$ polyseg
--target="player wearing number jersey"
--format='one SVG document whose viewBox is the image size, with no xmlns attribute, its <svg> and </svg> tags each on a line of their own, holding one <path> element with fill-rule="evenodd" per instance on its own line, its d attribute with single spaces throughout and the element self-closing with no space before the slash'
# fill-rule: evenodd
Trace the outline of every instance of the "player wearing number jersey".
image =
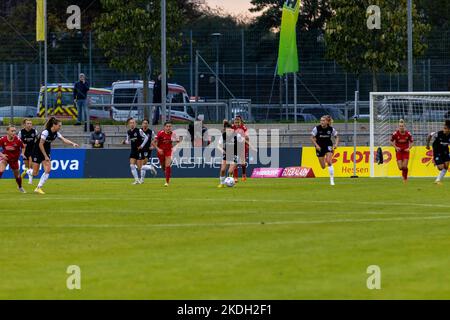
<svg viewBox="0 0 450 320">
<path fill-rule="evenodd" d="M 430 150 L 430 142 L 434 137 L 433 148 L 433 156 L 435 164 L 440 172 L 435 182 L 437 184 L 441 184 L 450 166 L 450 155 L 449 151 L 450 141 L 450 120 L 446 120 L 443 130 L 438 132 L 434 132 L 429 135 L 427 139 L 427 149 Z"/>
<path fill-rule="evenodd" d="M 20 175 L 19 166 L 19 159 L 22 153 L 24 152 L 25 146 L 16 134 L 16 130 L 15 126 L 11 125 L 7 127 L 7 135 L 0 138 L 0 148 L 3 150 L 0 154 L 0 179 L 8 164 L 10 168 L 13 171 L 19 191 L 23 193 L 26 193 L 22 186 L 22 179 Z"/>
<path fill-rule="evenodd" d="M 157 150 L 157 154 L 159 159 L 162 171 L 165 173 L 165 177 L 166 181 L 165 186 L 169 186 L 171 175 L 172 156 L 174 149 L 179 142 L 179 141 L 175 134 L 172 130 L 172 122 L 165 122 L 163 130 L 159 131 L 152 143 L 152 146 Z"/>
<path fill-rule="evenodd" d="M 408 166 L 410 155 L 410 151 L 413 145 L 414 141 L 413 137 L 410 132 L 406 130 L 405 121 L 400 119 L 398 130 L 394 132 L 391 138 L 391 143 L 394 147 L 396 151 L 396 155 L 398 167 L 400 171 L 402 171 L 403 180 L 406 184 L 408 177 Z"/>
<path fill-rule="evenodd" d="M 339 143 L 339 139 L 337 131 L 332 127 L 330 125 L 330 120 L 325 116 L 323 116 L 320 121 L 320 125 L 316 126 L 312 131 L 311 136 L 311 140 L 314 145 L 316 149 L 316 154 L 319 160 L 319 162 L 323 170 L 327 166 L 328 166 L 330 177 L 330 184 L 335 186 L 334 179 L 334 170 L 332 162 L 333 152 L 337 147 Z M 336 141 L 333 143 L 332 137 Z"/>
</svg>

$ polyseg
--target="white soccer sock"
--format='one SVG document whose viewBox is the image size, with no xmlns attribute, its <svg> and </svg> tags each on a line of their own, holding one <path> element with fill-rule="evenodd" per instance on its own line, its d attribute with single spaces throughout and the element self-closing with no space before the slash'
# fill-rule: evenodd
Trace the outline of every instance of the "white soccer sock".
<svg viewBox="0 0 450 320">
<path fill-rule="evenodd" d="M 45 183 L 49 177 L 49 174 L 44 172 L 41 177 L 38 185 L 38 188 L 42 188 Z"/>
<path fill-rule="evenodd" d="M 330 166 L 328 167 L 329 171 L 330 179 L 333 180 L 334 178 L 334 167 L 332 166 Z"/>
<path fill-rule="evenodd" d="M 131 172 L 133 176 L 136 181 L 139 180 L 138 173 L 135 165 L 130 165 Z"/>
<path fill-rule="evenodd" d="M 141 171 L 142 173 L 142 170 L 148 171 L 152 169 L 152 165 L 145 165 L 143 166 L 142 166 Z"/>
<path fill-rule="evenodd" d="M 225 184 L 225 181 L 226 177 L 225 176 L 221 177 L 223 176 L 220 176 L 220 184 Z"/>
<path fill-rule="evenodd" d="M 437 179 L 437 181 L 442 181 L 442 178 L 443 180 L 447 172 L 447 169 L 442 169 Z"/>
<path fill-rule="evenodd" d="M 31 168 L 26 171 L 26 172 L 28 176 L 29 180 L 30 185 L 31 184 L 33 180 L 33 168 L 32 170 Z"/>
<path fill-rule="evenodd" d="M 140 172 L 141 174 L 141 180 L 144 180 L 146 174 L 146 170 L 143 168 L 142 167 Z"/>
</svg>

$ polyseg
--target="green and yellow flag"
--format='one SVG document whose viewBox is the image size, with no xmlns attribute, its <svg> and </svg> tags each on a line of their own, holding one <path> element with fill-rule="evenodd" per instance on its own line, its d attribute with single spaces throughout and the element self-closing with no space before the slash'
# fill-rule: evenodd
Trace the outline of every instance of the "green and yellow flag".
<svg viewBox="0 0 450 320">
<path fill-rule="evenodd" d="M 36 0 L 36 41 L 45 41 L 45 26 L 44 7 L 44 0 Z"/>
<path fill-rule="evenodd" d="M 297 46 L 296 29 L 300 8 L 300 0 L 286 0 L 283 8 L 281 28 L 279 49 L 278 62 L 278 75 L 283 75 L 287 73 L 291 73 L 298 72 L 299 68 Z"/>
</svg>

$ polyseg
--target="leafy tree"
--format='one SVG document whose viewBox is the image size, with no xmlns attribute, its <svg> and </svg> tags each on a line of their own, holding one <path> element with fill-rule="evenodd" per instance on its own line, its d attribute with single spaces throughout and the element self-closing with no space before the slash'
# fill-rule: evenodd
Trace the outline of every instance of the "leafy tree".
<svg viewBox="0 0 450 320">
<path fill-rule="evenodd" d="M 381 71 L 397 73 L 405 69 L 405 61 L 407 57 L 407 0 L 401 0 L 394 1 L 388 0 L 363 0 L 356 2 L 352 0 L 333 0 L 332 4 L 333 16 L 327 24 L 325 36 L 328 57 L 335 60 L 348 71 L 358 75 L 365 71 L 369 71 L 373 78 L 373 91 L 377 91 L 376 75 Z M 427 47 L 423 40 L 430 29 L 428 25 L 423 22 L 415 7 L 413 11 L 414 33 L 414 53 L 415 57 L 423 55 Z M 367 26 L 367 8 L 371 5 L 378 5 L 381 9 L 381 29 L 369 30 Z"/>
<path fill-rule="evenodd" d="M 431 25 L 433 29 L 438 30 L 444 30 L 448 31 L 450 26 L 449 16 L 450 14 L 450 1 L 446 0 L 417 0 L 413 1 L 417 4 L 417 9 L 423 15 L 426 21 Z"/>
<path fill-rule="evenodd" d="M 105 10 L 96 21 L 94 26 L 98 44 L 108 59 L 112 67 L 122 71 L 135 72 L 140 74 L 144 82 L 143 93 L 144 102 L 148 103 L 149 57 L 157 61 L 161 51 L 160 6 L 160 0 L 101 0 Z M 168 70 L 175 63 L 180 62 L 180 57 L 176 55 L 182 44 L 176 34 L 182 25 L 183 17 L 176 0 L 167 0 L 167 7 L 167 58 Z M 148 116 L 148 109 L 145 114 Z"/>
<path fill-rule="evenodd" d="M 331 0 L 301 0 L 301 9 L 298 22 L 298 28 L 307 30 L 314 29 L 322 29 L 327 20 L 331 17 L 332 14 L 330 6 Z M 253 7 L 249 10 L 252 12 L 258 12 L 262 13 L 255 21 L 255 27 L 267 30 L 277 29 L 281 26 L 282 8 L 286 0 L 250 0 Z"/>
</svg>

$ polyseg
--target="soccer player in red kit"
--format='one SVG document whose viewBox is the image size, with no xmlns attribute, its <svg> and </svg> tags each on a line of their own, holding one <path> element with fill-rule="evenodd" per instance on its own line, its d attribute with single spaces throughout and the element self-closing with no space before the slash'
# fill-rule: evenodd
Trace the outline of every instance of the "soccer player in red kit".
<svg viewBox="0 0 450 320">
<path fill-rule="evenodd" d="M 410 132 L 406 130 L 405 124 L 405 120 L 400 120 L 398 130 L 394 132 L 391 139 L 391 143 L 394 147 L 396 151 L 396 155 L 398 167 L 400 171 L 402 171 L 403 180 L 406 184 L 408 177 L 408 164 L 410 156 L 410 151 L 413 145 L 414 141 L 412 136 Z"/>
<path fill-rule="evenodd" d="M 242 180 L 245 182 L 247 178 L 246 174 L 247 164 L 247 160 L 249 156 L 249 144 L 248 129 L 245 125 L 243 120 L 241 116 L 239 116 L 239 115 L 235 117 L 232 127 L 236 133 L 243 137 L 245 140 L 245 156 L 243 159 L 239 159 L 242 170 Z M 236 166 L 234 170 L 234 178 L 237 183 L 238 181 L 238 166 Z"/>
<path fill-rule="evenodd" d="M 26 193 L 22 186 L 22 180 L 19 169 L 19 159 L 21 155 L 25 150 L 25 146 L 18 136 L 16 134 L 16 128 L 12 125 L 7 126 L 7 135 L 0 138 L 0 148 L 2 149 L 2 153 L 0 153 L 0 179 L 8 164 L 13 172 L 20 192 Z"/>
<path fill-rule="evenodd" d="M 153 147 L 157 150 L 157 154 L 160 162 L 161 168 L 165 174 L 166 181 L 165 186 L 169 186 L 171 175 L 171 171 L 172 157 L 173 151 L 179 141 L 178 140 L 172 130 L 172 122 L 165 122 L 163 130 L 159 131 L 152 143 Z"/>
</svg>

